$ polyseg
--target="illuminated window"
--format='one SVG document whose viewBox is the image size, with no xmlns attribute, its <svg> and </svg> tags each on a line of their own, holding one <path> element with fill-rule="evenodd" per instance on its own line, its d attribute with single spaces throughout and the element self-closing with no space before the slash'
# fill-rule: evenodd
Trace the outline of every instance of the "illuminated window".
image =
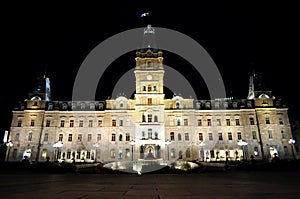
<svg viewBox="0 0 300 199">
<path fill-rule="evenodd" d="M 102 120 L 98 120 L 98 127 L 102 127 Z"/>
<path fill-rule="evenodd" d="M 148 104 L 152 104 L 152 98 L 148 98 Z"/>
<path fill-rule="evenodd" d="M 68 137 L 68 141 L 71 142 L 72 142 L 72 134 L 69 134 Z"/>
<path fill-rule="evenodd" d="M 50 122 L 50 120 L 46 120 L 46 127 L 50 127 L 51 120 Z"/>
<path fill-rule="evenodd" d="M 116 120 L 112 120 L 112 126 L 116 126 Z"/>
<path fill-rule="evenodd" d="M 126 158 L 129 158 L 130 156 L 130 149 L 125 149 L 125 154 Z"/>
<path fill-rule="evenodd" d="M 31 120 L 30 126 L 34 126 L 35 124 L 35 120 Z"/>
<path fill-rule="evenodd" d="M 175 140 L 174 136 L 174 132 L 171 132 L 170 135 L 170 140 L 173 141 Z"/>
<path fill-rule="evenodd" d="M 70 120 L 70 127 L 74 127 L 74 120 Z"/>
<path fill-rule="evenodd" d="M 97 134 L 97 140 L 98 142 L 101 141 L 101 134 Z"/>
<path fill-rule="evenodd" d="M 230 132 L 228 132 L 228 140 L 232 140 L 233 138 L 232 137 L 232 133 Z"/>
<path fill-rule="evenodd" d="M 92 138 L 92 134 L 88 134 L 88 138 L 87 141 L 90 142 L 91 142 Z"/>
<path fill-rule="evenodd" d="M 170 152 L 170 154 L 171 158 L 175 158 L 175 156 L 176 152 L 174 148 L 172 148 Z"/>
<path fill-rule="evenodd" d="M 259 156 L 258 147 L 254 147 L 254 154 L 255 156 Z"/>
<path fill-rule="evenodd" d="M 115 150 L 113 149 L 111 149 L 110 153 L 110 157 L 113 159 L 116 157 Z"/>
<path fill-rule="evenodd" d="M 65 121 L 63 120 L 61 120 L 61 125 L 59 126 L 64 127 L 65 123 Z"/>
<path fill-rule="evenodd" d="M 47 142 L 48 141 L 48 137 L 49 137 L 47 132 L 46 134 L 45 132 L 44 141 Z"/>
<path fill-rule="evenodd" d="M 59 134 L 59 138 L 58 141 L 63 141 L 63 134 Z"/>
<path fill-rule="evenodd" d="M 45 160 L 47 157 L 47 149 L 43 149 L 42 152 L 42 156 L 41 154 L 42 158 L 43 159 Z"/>
<path fill-rule="evenodd" d="M 203 141 L 203 133 L 199 133 L 199 141 Z"/>
<path fill-rule="evenodd" d="M 79 127 L 83 127 L 83 120 L 80 120 L 79 123 Z"/>
</svg>

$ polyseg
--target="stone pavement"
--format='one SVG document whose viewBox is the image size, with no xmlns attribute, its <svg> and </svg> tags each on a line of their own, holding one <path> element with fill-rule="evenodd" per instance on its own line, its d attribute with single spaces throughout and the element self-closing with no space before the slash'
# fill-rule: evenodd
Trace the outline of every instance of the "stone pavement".
<svg viewBox="0 0 300 199">
<path fill-rule="evenodd" d="M 160 199 L 181 199 L 185 198 L 198 199 L 203 198 L 208 199 L 212 198 L 223 199 L 227 199 L 239 198 L 244 199 L 248 198 L 255 199 L 282 198 L 286 199 L 293 198 L 299 198 L 300 190 L 300 172 L 291 171 L 271 172 L 259 172 L 219 172 L 192 174 L 143 174 L 139 176 L 136 174 L 79 174 L 72 173 L 66 174 L 43 174 L 39 173 L 9 174 L 0 174 L 0 184 L 1 198 L 44 199 L 91 199 L 95 198 L 100 199 L 120 199 L 118 198 L 145 199 L 151 198 Z"/>
</svg>

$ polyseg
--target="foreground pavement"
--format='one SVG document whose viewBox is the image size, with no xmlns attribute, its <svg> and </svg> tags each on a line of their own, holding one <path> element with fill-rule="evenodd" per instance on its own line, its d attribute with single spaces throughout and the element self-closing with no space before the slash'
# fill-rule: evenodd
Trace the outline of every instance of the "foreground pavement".
<svg viewBox="0 0 300 199">
<path fill-rule="evenodd" d="M 187 198 L 198 199 L 202 198 L 207 199 L 214 198 L 227 199 L 237 198 L 244 199 L 249 198 L 254 199 L 265 198 L 283 198 L 287 199 L 292 198 L 299 198 L 300 190 L 300 171 L 263 172 L 253 171 L 237 172 L 217 172 L 193 174 L 144 174 L 140 176 L 136 174 L 78 174 L 74 173 L 60 174 L 25 173 L 17 174 L 0 174 L 0 184 L 1 198 L 51 199 L 91 199 L 95 198 L 100 199 L 116 199 L 120 198 L 143 199 L 153 198 L 158 199 L 180 199 Z"/>
</svg>

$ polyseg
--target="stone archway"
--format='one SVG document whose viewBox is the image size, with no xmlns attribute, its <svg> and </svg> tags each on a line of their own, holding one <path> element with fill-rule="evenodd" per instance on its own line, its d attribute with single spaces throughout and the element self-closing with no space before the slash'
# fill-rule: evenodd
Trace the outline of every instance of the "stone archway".
<svg viewBox="0 0 300 199">
<path fill-rule="evenodd" d="M 149 146 L 146 146 L 146 150 L 145 159 L 156 159 L 155 154 L 155 147 L 151 145 L 147 145 Z"/>
</svg>

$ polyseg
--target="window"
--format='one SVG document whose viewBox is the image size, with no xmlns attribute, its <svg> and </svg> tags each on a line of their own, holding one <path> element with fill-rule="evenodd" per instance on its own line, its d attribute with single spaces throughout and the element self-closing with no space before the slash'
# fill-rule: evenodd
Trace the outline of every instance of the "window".
<svg viewBox="0 0 300 199">
<path fill-rule="evenodd" d="M 120 109 L 123 109 L 124 105 L 123 103 L 120 103 Z"/>
<path fill-rule="evenodd" d="M 158 122 L 158 116 L 154 116 L 154 122 Z"/>
<path fill-rule="evenodd" d="M 114 149 L 111 149 L 110 154 L 110 156 L 113 160 L 116 156 L 116 154 Z"/>
<path fill-rule="evenodd" d="M 210 152 L 210 156 L 211 158 L 215 158 L 214 150 L 211 150 Z"/>
<path fill-rule="evenodd" d="M 226 125 L 229 126 L 230 126 L 230 119 L 226 119 Z"/>
<path fill-rule="evenodd" d="M 78 141 L 82 141 L 82 134 L 78 134 Z"/>
<path fill-rule="evenodd" d="M 146 86 L 143 86 L 142 89 L 142 91 L 146 91 Z"/>
<path fill-rule="evenodd" d="M 217 126 L 221 126 L 221 119 L 217 119 Z"/>
<path fill-rule="evenodd" d="M 271 139 L 273 138 L 272 134 L 272 130 L 268 130 L 268 138 Z"/>
<path fill-rule="evenodd" d="M 184 126 L 188 126 L 188 119 L 184 119 Z"/>
<path fill-rule="evenodd" d="M 63 120 L 61 120 L 61 125 L 59 126 L 64 127 L 65 123 L 65 121 Z"/>
<path fill-rule="evenodd" d="M 270 118 L 268 117 L 266 117 L 266 124 L 270 124 Z"/>
<path fill-rule="evenodd" d="M 88 127 L 93 127 L 93 120 L 89 120 Z"/>
<path fill-rule="evenodd" d="M 158 134 L 159 133 L 155 132 L 155 139 L 158 139 Z"/>
<path fill-rule="evenodd" d="M 74 127 L 74 120 L 70 120 L 70 127 Z"/>
<path fill-rule="evenodd" d="M 203 141 L 203 133 L 199 133 L 199 141 Z"/>
<path fill-rule="evenodd" d="M 22 126 L 22 120 L 18 120 L 17 126 L 20 127 Z"/>
<path fill-rule="evenodd" d="M 101 141 L 101 134 L 97 134 L 97 142 Z"/>
<path fill-rule="evenodd" d="M 152 98 L 148 98 L 148 104 L 152 104 Z"/>
<path fill-rule="evenodd" d="M 170 154 L 171 158 L 175 158 L 175 156 L 176 152 L 174 148 L 172 148 L 170 152 Z"/>
<path fill-rule="evenodd" d="M 148 139 L 152 139 L 152 129 L 148 129 Z"/>
<path fill-rule="evenodd" d="M 72 134 L 69 134 L 68 137 L 68 141 L 71 142 L 72 142 Z"/>
<path fill-rule="evenodd" d="M 187 148 L 186 153 L 186 158 L 190 158 L 190 150 L 191 149 Z"/>
<path fill-rule="evenodd" d="M 92 138 L 92 134 L 88 134 L 88 138 L 87 141 L 90 142 L 91 142 Z"/>
<path fill-rule="evenodd" d="M 173 141 L 175 140 L 174 136 L 174 132 L 171 132 L 170 135 L 170 140 Z"/>
<path fill-rule="evenodd" d="M 254 154 L 255 156 L 259 156 L 258 147 L 254 147 Z"/>
<path fill-rule="evenodd" d="M 121 134 L 119 134 L 119 141 L 122 141 L 123 139 L 123 135 Z"/>
<path fill-rule="evenodd" d="M 32 141 L 32 133 L 29 133 L 28 136 L 28 141 Z"/>
<path fill-rule="evenodd" d="M 19 133 L 16 133 L 15 137 L 15 141 L 19 141 Z"/>
<path fill-rule="evenodd" d="M 239 126 L 240 124 L 240 120 L 238 118 L 234 120 L 236 121 L 236 126 Z"/>
<path fill-rule="evenodd" d="M 116 141 L 116 133 L 115 135 L 113 132 L 111 141 Z"/>
<path fill-rule="evenodd" d="M 252 137 L 253 139 L 257 139 L 257 136 L 256 131 L 252 131 Z"/>
<path fill-rule="evenodd" d="M 98 127 L 102 127 L 102 120 L 98 120 Z"/>
<path fill-rule="evenodd" d="M 116 120 L 112 120 L 112 126 L 116 126 Z"/>
<path fill-rule="evenodd" d="M 156 91 L 157 91 L 157 87 L 155 86 L 153 86 L 153 90 Z"/>
<path fill-rule="evenodd" d="M 44 140 L 44 142 L 48 142 L 49 135 L 47 134 L 49 133 L 45 133 Z"/>
<path fill-rule="evenodd" d="M 78 152 L 77 150 L 76 159 L 80 159 L 81 154 L 79 150 Z"/>
<path fill-rule="evenodd" d="M 149 93 L 152 89 L 151 85 L 148 85 L 148 91 Z"/>
<path fill-rule="evenodd" d="M 222 133 L 218 133 L 218 136 L 219 140 L 223 140 Z"/>
<path fill-rule="evenodd" d="M 178 101 L 176 104 L 176 109 L 179 109 L 180 107 L 180 103 Z"/>
<path fill-rule="evenodd" d="M 284 130 L 282 128 L 281 133 L 281 135 L 282 139 L 286 139 L 286 135 Z"/>
<path fill-rule="evenodd" d="M 180 126 L 181 125 L 181 121 L 179 117 L 177 120 L 177 126 Z"/>
<path fill-rule="evenodd" d="M 125 157 L 128 158 L 130 157 L 130 149 L 126 148 L 128 149 L 125 149 Z"/>
<path fill-rule="evenodd" d="M 63 134 L 59 134 L 59 138 L 58 141 L 63 141 Z"/>
<path fill-rule="evenodd" d="M 255 125 L 254 122 L 254 118 L 252 117 L 248 118 L 250 119 L 250 125 Z"/>
<path fill-rule="evenodd" d="M 182 139 L 182 137 L 180 133 L 178 133 L 178 141 L 181 141 Z"/>
<path fill-rule="evenodd" d="M 198 126 L 202 126 L 202 121 L 203 120 L 199 119 L 197 121 Z"/>
<path fill-rule="evenodd" d="M 152 114 L 148 114 L 148 122 L 152 122 Z"/>
<path fill-rule="evenodd" d="M 281 118 L 279 118 L 279 125 L 283 125 L 283 119 Z"/>
<path fill-rule="evenodd" d="M 126 141 L 130 141 L 130 134 L 128 133 L 126 133 L 126 139 L 125 137 Z"/>
<path fill-rule="evenodd" d="M 211 119 L 207 119 L 207 125 L 210 126 L 211 126 Z"/>
<path fill-rule="evenodd" d="M 212 141 L 213 139 L 213 134 L 211 133 L 209 133 L 209 140 Z"/>
<path fill-rule="evenodd" d="M 35 120 L 31 120 L 30 126 L 34 126 L 35 124 Z"/>
<path fill-rule="evenodd" d="M 46 120 L 46 127 L 50 127 L 51 120 L 50 122 L 50 120 Z"/>
<path fill-rule="evenodd" d="M 228 140 L 232 140 L 233 138 L 232 137 L 232 133 L 230 132 L 228 132 Z"/>
<path fill-rule="evenodd" d="M 145 133 L 146 132 L 142 131 L 142 139 L 145 139 Z"/>
<path fill-rule="evenodd" d="M 187 133 L 185 133 L 185 141 L 189 141 L 189 134 Z"/>
<path fill-rule="evenodd" d="M 79 123 L 79 127 L 83 127 L 83 120 L 80 120 Z"/>
<path fill-rule="evenodd" d="M 71 151 L 67 151 L 67 157 L 65 158 L 70 159 L 71 159 Z"/>
<path fill-rule="evenodd" d="M 239 140 L 241 140 L 242 139 L 241 132 L 237 132 L 238 141 Z"/>
<path fill-rule="evenodd" d="M 119 121 L 119 126 L 123 126 L 123 120 L 121 118 Z"/>
<path fill-rule="evenodd" d="M 182 151 L 179 151 L 179 159 L 182 159 Z"/>
</svg>

